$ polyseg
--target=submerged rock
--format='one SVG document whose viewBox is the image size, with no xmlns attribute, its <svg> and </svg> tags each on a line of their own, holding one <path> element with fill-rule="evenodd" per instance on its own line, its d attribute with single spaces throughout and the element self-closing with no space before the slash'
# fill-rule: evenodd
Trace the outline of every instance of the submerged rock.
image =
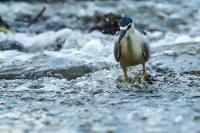
<svg viewBox="0 0 200 133">
<path fill-rule="evenodd" d="M 21 43 L 14 40 L 2 40 L 4 41 L 0 41 L 0 49 L 1 51 L 8 50 L 16 50 L 20 51 L 25 52 L 26 50 L 22 44 Z"/>
</svg>

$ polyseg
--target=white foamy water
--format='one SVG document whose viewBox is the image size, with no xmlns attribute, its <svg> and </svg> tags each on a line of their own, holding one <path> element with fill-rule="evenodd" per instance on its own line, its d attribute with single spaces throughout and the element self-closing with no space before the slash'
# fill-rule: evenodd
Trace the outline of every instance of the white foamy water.
<svg viewBox="0 0 200 133">
<path fill-rule="evenodd" d="M 60 58 L 72 58 L 78 61 L 84 61 L 85 63 L 98 62 L 107 62 L 114 63 L 113 53 L 112 53 L 114 41 L 114 36 L 109 35 L 105 35 L 101 33 L 96 31 L 89 33 L 83 33 L 77 30 L 74 31 L 70 29 L 65 29 L 55 32 L 51 31 L 42 33 L 37 35 L 21 33 L 7 33 L 9 34 L 1 33 L 0 36 L 0 41 L 5 39 L 10 40 L 14 40 L 19 42 L 32 53 L 29 54 L 24 52 L 25 56 L 21 52 L 17 52 L 8 51 L 0 52 L 1 56 L 0 59 L 6 59 L 8 60 L 12 58 L 14 53 L 14 59 L 19 60 L 25 61 L 33 57 L 35 52 L 40 52 L 44 51 L 43 53 L 49 56 Z M 166 45 L 173 45 L 185 43 L 196 43 L 200 42 L 200 36 L 192 37 L 184 34 L 180 34 L 169 32 L 162 38 L 162 33 L 158 32 L 153 33 L 149 33 L 151 38 L 159 38 L 154 41 L 150 44 L 152 48 L 159 47 Z M 48 51 L 52 48 L 56 46 L 58 42 L 63 42 L 63 49 L 60 51 Z"/>
<path fill-rule="evenodd" d="M 14 40 L 20 42 L 24 47 L 28 49 L 31 53 L 24 53 L 16 51 L 4 51 L 0 52 L 0 59 L 2 62 L 6 62 L 6 64 L 16 62 L 24 62 L 30 60 L 43 54 L 51 58 L 70 59 L 77 62 L 87 63 L 105 62 L 107 63 L 116 64 L 112 51 L 113 51 L 114 36 L 109 35 L 105 35 L 97 31 L 89 33 L 82 33 L 81 31 L 68 29 L 67 28 L 56 32 L 51 31 L 42 33 L 37 35 L 21 33 L 6 33 L 8 34 L 2 33 L 0 35 L 0 41 L 5 39 L 10 40 Z M 160 32 L 155 32 L 150 34 L 149 32 L 150 38 L 158 38 L 150 43 L 152 49 L 166 45 L 175 45 L 179 44 L 180 45 L 184 43 L 195 43 L 200 42 L 200 36 L 195 37 L 191 37 L 187 35 L 183 34 L 184 35 L 170 32 L 164 35 Z M 51 48 L 56 47 L 58 42 L 63 42 L 63 48 L 59 51 L 51 51 Z M 159 52 L 159 51 L 153 56 L 169 53 L 169 51 Z M 170 53 L 174 53 L 174 51 L 170 51 Z"/>
<path fill-rule="evenodd" d="M 159 47 L 167 45 L 173 45 L 185 43 L 200 43 L 200 36 L 192 37 L 188 35 L 184 34 L 180 34 L 176 33 L 168 32 L 165 36 L 157 41 L 151 43 L 151 46 L 154 47 Z M 160 37 L 160 34 L 156 33 L 158 37 L 159 35 Z"/>
<path fill-rule="evenodd" d="M 98 62 L 113 62 L 114 60 L 113 55 L 112 57 L 113 41 L 113 36 L 109 35 L 105 35 L 99 32 L 95 31 L 91 33 L 84 33 L 84 34 L 79 31 L 74 31 L 70 29 L 65 29 L 55 32 L 51 31 L 43 33 L 36 35 L 21 33 L 16 33 L 0 34 L 0 41 L 3 40 L 14 40 L 19 42 L 27 49 L 32 53 L 24 53 L 25 55 L 29 55 L 23 57 L 23 53 L 15 51 L 15 55 L 15 59 L 26 60 L 27 60 L 34 56 L 34 53 L 42 52 L 48 56 L 50 56 L 58 58 L 71 58 L 78 61 L 84 61 L 85 63 Z M 0 58 L 9 60 L 9 58 L 13 58 L 12 53 L 12 51 L 6 51 L 4 52 L 0 52 L 2 55 Z M 63 43 L 63 49 L 60 51 L 51 51 L 51 48 L 56 47 L 58 41 Z M 36 57 L 39 54 L 35 54 Z"/>
</svg>

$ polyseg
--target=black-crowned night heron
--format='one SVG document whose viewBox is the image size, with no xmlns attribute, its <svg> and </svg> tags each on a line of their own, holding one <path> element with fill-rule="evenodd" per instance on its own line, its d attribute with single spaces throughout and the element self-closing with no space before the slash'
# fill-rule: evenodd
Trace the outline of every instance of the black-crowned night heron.
<svg viewBox="0 0 200 133">
<path fill-rule="evenodd" d="M 124 75 L 125 80 L 128 80 L 127 67 L 130 66 L 134 66 L 140 64 L 142 64 L 143 68 L 143 77 L 142 75 L 143 79 L 147 74 L 145 66 L 145 62 L 149 60 L 150 56 L 149 39 L 145 31 L 144 31 L 140 29 L 136 29 L 133 22 L 131 18 L 127 17 L 123 17 L 123 18 L 119 20 L 118 24 L 120 28 L 120 31 L 118 36 L 117 37 L 114 47 L 114 55 L 117 62 L 120 62 L 121 68 L 123 69 Z"/>
</svg>

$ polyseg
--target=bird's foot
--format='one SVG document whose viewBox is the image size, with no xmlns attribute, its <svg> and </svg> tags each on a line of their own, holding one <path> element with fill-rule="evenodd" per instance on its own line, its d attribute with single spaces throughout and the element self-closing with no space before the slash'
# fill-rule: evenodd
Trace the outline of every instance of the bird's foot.
<svg viewBox="0 0 200 133">
<path fill-rule="evenodd" d="M 145 78 L 148 74 L 146 68 L 143 70 L 143 75 Z"/>
<path fill-rule="evenodd" d="M 145 80 L 145 79 L 147 76 L 148 75 L 147 72 L 146 67 L 143 71 L 143 75 L 141 76 L 141 80 Z"/>
<path fill-rule="evenodd" d="M 141 81 L 145 80 L 145 77 L 147 76 L 141 75 L 140 80 Z"/>
<path fill-rule="evenodd" d="M 124 75 L 124 78 L 127 82 L 129 79 L 128 75 Z"/>
</svg>

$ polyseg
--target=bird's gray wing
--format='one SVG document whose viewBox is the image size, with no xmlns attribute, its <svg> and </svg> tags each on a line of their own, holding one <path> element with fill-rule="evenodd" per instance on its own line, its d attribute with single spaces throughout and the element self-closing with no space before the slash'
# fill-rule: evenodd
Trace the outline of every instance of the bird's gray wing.
<svg viewBox="0 0 200 133">
<path fill-rule="evenodd" d="M 114 56 L 117 62 L 119 62 L 119 61 L 121 54 L 121 45 L 122 45 L 121 41 L 125 34 L 126 34 L 127 30 L 122 30 L 117 33 L 117 38 L 114 45 L 114 53 L 113 51 L 114 55 Z"/>
<path fill-rule="evenodd" d="M 136 30 L 137 30 L 142 34 L 145 36 L 147 36 L 147 33 L 143 30 L 139 28 L 136 28 Z"/>
<path fill-rule="evenodd" d="M 148 61 L 150 57 L 150 48 L 148 42 L 143 42 L 142 47 L 143 56 L 146 62 L 147 61 Z"/>
<path fill-rule="evenodd" d="M 115 40 L 114 49 L 114 51 L 113 51 L 116 62 L 117 61 L 118 63 L 121 55 L 121 45 L 119 41 L 118 42 L 118 38 L 116 42 Z"/>
<path fill-rule="evenodd" d="M 137 28 L 137 32 L 138 30 L 142 36 L 143 40 L 142 47 L 143 56 L 146 62 L 147 61 L 148 61 L 150 57 L 150 49 L 149 42 L 149 38 L 147 34 L 144 30 Z"/>
</svg>

